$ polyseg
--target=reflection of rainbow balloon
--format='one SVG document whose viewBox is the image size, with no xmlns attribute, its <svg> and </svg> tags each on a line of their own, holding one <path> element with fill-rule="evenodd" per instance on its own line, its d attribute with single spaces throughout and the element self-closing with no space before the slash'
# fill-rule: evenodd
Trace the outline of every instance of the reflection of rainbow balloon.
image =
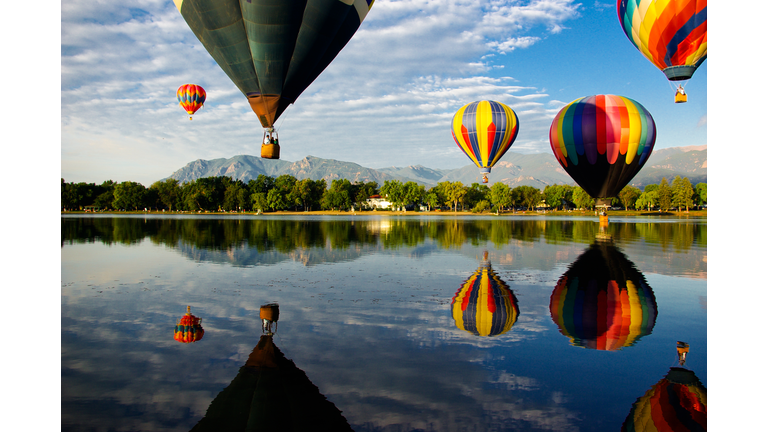
<svg viewBox="0 0 768 432">
<path fill-rule="evenodd" d="M 616 197 L 623 187 L 627 185 L 642 167 L 652 152 L 656 137 L 655 123 L 650 113 L 638 102 L 621 96 L 609 95 L 596 95 L 577 99 L 561 109 L 552 122 L 549 135 L 552 151 L 565 171 L 593 198 L 609 198 Z"/>
<path fill-rule="evenodd" d="M 507 106 L 501 103 L 493 101 L 478 101 L 465 105 L 457 111 L 453 118 L 451 130 L 453 138 L 459 147 L 480 170 L 483 175 L 483 181 L 487 183 L 487 175 L 491 169 L 509 149 L 516 138 L 519 131 L 519 121 L 515 112 Z"/>
<path fill-rule="evenodd" d="M 175 327 L 174 334 L 174 339 L 179 342 L 186 343 L 191 343 L 196 342 L 202 339 L 204 334 L 204 331 L 201 324 L 202 319 L 191 314 L 189 305 L 187 308 L 187 313 L 180 319 Z"/>
<path fill-rule="evenodd" d="M 632 432 L 638 431 L 670 432 L 703 431 L 707 429 L 707 400 L 706 389 L 692 371 L 683 368 L 673 367 L 664 378 L 656 384 L 634 403 L 630 412 L 622 426 L 621 431 Z"/>
<path fill-rule="evenodd" d="M 707 0 L 617 0 L 618 18 L 624 32 L 635 47 L 649 60 L 664 73 L 669 81 L 688 80 L 707 57 Z"/>
<path fill-rule="evenodd" d="M 453 297 L 451 305 L 453 317 L 458 328 L 480 336 L 495 336 L 507 332 L 515 323 L 519 314 L 517 300 L 507 284 L 500 279 L 492 269 L 486 260 L 463 284 Z"/>
<path fill-rule="evenodd" d="M 653 291 L 647 284 L 644 277 L 625 256 L 615 247 L 609 244 L 594 244 L 581 255 L 560 278 L 551 296 L 550 309 L 552 319 L 558 326 L 561 333 L 570 338 L 573 345 L 600 350 L 616 350 L 632 345 L 641 337 L 651 333 L 654 326 L 657 313 L 657 307 Z"/>
</svg>

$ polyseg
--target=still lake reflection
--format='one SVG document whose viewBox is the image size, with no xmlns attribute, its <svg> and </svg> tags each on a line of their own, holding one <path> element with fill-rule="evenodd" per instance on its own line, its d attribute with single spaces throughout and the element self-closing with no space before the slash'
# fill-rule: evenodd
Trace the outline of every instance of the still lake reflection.
<svg viewBox="0 0 768 432">
<path fill-rule="evenodd" d="M 245 430 L 258 424 L 276 430 L 304 430 L 308 420 L 312 430 L 392 431 L 477 431 L 494 430 L 613 431 L 639 429 L 655 410 L 675 411 L 676 419 L 655 415 L 652 420 L 673 422 L 677 430 L 706 415 L 707 353 L 706 322 L 707 228 L 705 219 L 615 218 L 607 229 L 613 240 L 603 242 L 595 217 L 477 217 L 455 218 L 428 216 L 273 217 L 265 216 L 62 216 L 61 280 L 62 430 L 116 431 L 191 430 Z M 264 335 L 258 309 L 269 302 L 279 304 L 279 321 L 274 335 Z M 188 308 L 199 321 L 201 334 L 178 335 L 180 322 Z M 685 341 L 691 346 L 684 367 L 679 366 L 676 341 Z M 651 394 L 665 382 L 668 389 L 661 398 Z M 682 384 L 668 377 L 687 377 Z"/>
</svg>

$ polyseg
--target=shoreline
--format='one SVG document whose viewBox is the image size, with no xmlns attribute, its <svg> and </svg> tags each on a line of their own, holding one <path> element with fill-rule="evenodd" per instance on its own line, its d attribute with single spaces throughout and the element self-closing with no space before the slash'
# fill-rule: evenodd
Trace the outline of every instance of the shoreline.
<svg viewBox="0 0 768 432">
<path fill-rule="evenodd" d="M 572 216 L 576 217 L 591 216 L 599 216 L 593 211 L 517 211 L 513 212 L 507 211 L 497 214 L 493 212 L 474 213 L 470 211 L 409 211 L 405 212 L 393 211 L 329 211 L 325 210 L 317 211 L 279 211 L 262 213 L 252 212 L 224 212 L 212 211 L 200 212 L 178 211 L 156 211 L 152 210 L 144 211 L 100 211 L 96 212 L 79 210 L 77 211 L 61 211 L 61 214 L 79 214 L 83 215 L 98 214 L 104 214 L 119 215 L 123 214 L 176 215 L 223 216 L 257 215 L 270 216 L 304 216 L 308 215 L 347 216 L 359 215 L 368 216 L 505 216 Z M 609 217 L 629 216 L 684 217 L 707 217 L 707 210 L 673 211 L 664 212 L 654 211 L 617 210 L 607 212 Z"/>
</svg>

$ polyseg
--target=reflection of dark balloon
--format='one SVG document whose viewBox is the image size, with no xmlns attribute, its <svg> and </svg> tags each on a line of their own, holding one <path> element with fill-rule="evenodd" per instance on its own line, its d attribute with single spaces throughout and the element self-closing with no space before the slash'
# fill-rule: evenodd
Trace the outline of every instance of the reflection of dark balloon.
<svg viewBox="0 0 768 432">
<path fill-rule="evenodd" d="M 498 277 L 487 260 L 487 252 L 482 265 L 463 284 L 456 293 L 451 302 L 452 314 L 458 328 L 480 336 L 496 336 L 509 331 L 518 318 L 519 312 L 517 300 L 507 284 Z"/>
<path fill-rule="evenodd" d="M 265 334 L 270 335 L 277 331 L 277 322 L 279 318 L 279 305 L 275 303 L 268 304 L 260 306 L 260 318 L 262 321 L 262 332 Z"/>
<path fill-rule="evenodd" d="M 278 1 L 250 0 L 173 0 L 190 28 L 213 58 L 248 100 L 264 128 L 271 128 L 278 118 L 320 74 L 332 61 L 354 35 L 373 4 L 373 0 L 284 0 Z"/>
<path fill-rule="evenodd" d="M 204 330 L 201 325 L 202 319 L 191 314 L 191 307 L 187 306 L 187 312 L 177 323 L 174 330 L 174 339 L 179 342 L 186 343 L 191 343 L 196 342 L 202 339 L 204 334 Z"/>
<path fill-rule="evenodd" d="M 205 415 L 191 431 L 253 431 L 257 430 L 274 431 L 352 431 L 351 427 L 336 406 L 325 398 L 303 372 L 291 360 L 287 359 L 274 343 L 272 335 L 262 335 L 259 341 L 246 362 L 229 386 L 222 390 L 211 403 Z"/>
<path fill-rule="evenodd" d="M 615 197 L 626 186 L 645 164 L 653 149 L 656 137 L 656 127 L 650 113 L 639 103 L 626 97 L 611 95 L 598 95 L 580 98 L 565 106 L 555 117 L 550 128 L 550 142 L 552 151 L 563 168 L 581 188 L 598 201 L 597 205 L 610 205 L 610 198 Z"/>
<path fill-rule="evenodd" d="M 657 309 L 655 295 L 643 276 L 618 248 L 608 243 L 599 242 L 592 245 L 578 258 L 560 278 L 551 296 L 550 309 L 552 319 L 558 326 L 561 333 L 570 338 L 573 345 L 600 350 L 616 350 L 632 345 L 641 337 L 651 333 L 655 324 Z"/>
<path fill-rule="evenodd" d="M 707 400 L 706 389 L 693 372 L 687 369 L 678 367 L 672 367 L 666 376 L 656 384 L 634 403 L 630 412 L 623 424 L 621 430 L 628 432 L 640 431 L 669 432 L 702 431 L 707 430 Z"/>
</svg>

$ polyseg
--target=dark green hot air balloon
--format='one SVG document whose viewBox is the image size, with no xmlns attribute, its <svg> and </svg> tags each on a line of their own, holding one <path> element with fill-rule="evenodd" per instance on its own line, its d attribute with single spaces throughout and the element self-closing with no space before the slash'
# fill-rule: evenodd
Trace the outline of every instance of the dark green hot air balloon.
<svg viewBox="0 0 768 432">
<path fill-rule="evenodd" d="M 370 9 L 374 0 L 173 0 L 185 21 L 213 58 L 245 96 L 268 134 L 272 136 L 274 122 L 324 70 L 353 36 Z M 262 157 L 279 159 L 279 146 L 274 152 Z"/>
</svg>

